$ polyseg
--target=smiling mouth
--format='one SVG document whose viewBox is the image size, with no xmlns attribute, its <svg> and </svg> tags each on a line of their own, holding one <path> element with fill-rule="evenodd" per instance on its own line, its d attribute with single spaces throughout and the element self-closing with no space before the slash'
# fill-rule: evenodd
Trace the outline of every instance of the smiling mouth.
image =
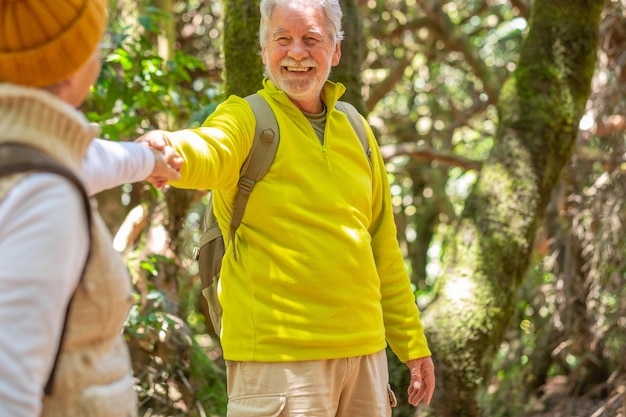
<svg viewBox="0 0 626 417">
<path fill-rule="evenodd" d="M 292 72 L 306 72 L 310 70 L 311 70 L 312 67 L 296 66 L 288 66 L 284 68 L 287 69 L 285 70 Z"/>
</svg>

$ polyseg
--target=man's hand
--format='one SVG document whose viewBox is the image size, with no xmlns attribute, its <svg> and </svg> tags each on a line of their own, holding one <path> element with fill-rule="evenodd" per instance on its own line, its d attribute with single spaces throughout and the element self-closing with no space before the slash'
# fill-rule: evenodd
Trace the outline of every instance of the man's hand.
<svg viewBox="0 0 626 417">
<path fill-rule="evenodd" d="M 183 163 L 183 159 L 171 146 L 167 146 L 161 151 L 151 147 L 155 160 L 154 168 L 150 176 L 145 180 L 151 183 L 157 188 L 160 188 L 166 185 L 168 181 L 180 179 L 180 170 Z"/>
<path fill-rule="evenodd" d="M 431 357 L 425 357 L 405 362 L 410 369 L 411 377 L 411 382 L 408 389 L 409 403 L 414 406 L 417 406 L 423 399 L 426 404 L 430 404 L 435 388 L 435 373 L 434 364 Z"/>
<path fill-rule="evenodd" d="M 161 188 L 170 180 L 175 180 L 180 179 L 180 170 L 183 163 L 183 159 L 169 144 L 165 131 L 155 130 L 147 133 L 138 138 L 135 142 L 148 146 L 152 149 L 155 160 L 153 171 L 146 180 L 152 184 L 157 188 Z"/>
</svg>

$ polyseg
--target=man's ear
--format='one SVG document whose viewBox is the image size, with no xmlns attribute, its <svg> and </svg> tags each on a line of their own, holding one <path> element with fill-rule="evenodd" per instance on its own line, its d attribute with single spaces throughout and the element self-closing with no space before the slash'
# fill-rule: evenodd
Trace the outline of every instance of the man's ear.
<svg viewBox="0 0 626 417">
<path fill-rule="evenodd" d="M 340 41 L 336 41 L 338 42 L 335 42 L 335 50 L 333 53 L 332 60 L 331 62 L 332 66 L 336 66 L 339 64 L 341 56 L 341 52 Z"/>
</svg>

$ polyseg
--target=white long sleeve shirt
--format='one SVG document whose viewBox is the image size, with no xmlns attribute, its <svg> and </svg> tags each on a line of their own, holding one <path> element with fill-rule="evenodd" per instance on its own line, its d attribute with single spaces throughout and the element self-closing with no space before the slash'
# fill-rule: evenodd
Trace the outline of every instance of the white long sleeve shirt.
<svg viewBox="0 0 626 417">
<path fill-rule="evenodd" d="M 93 195 L 105 190 L 127 183 L 132 183 L 145 180 L 150 174 L 154 167 L 154 158 L 151 150 L 145 146 L 130 142 L 115 142 L 99 139 L 95 139 L 88 148 L 83 169 L 83 174 L 88 194 Z"/>
<path fill-rule="evenodd" d="M 0 417 L 38 417 L 41 409 L 41 397 L 58 344 L 49 342 L 57 339 L 62 327 L 65 305 L 58 305 L 63 300 L 69 300 L 79 280 L 87 252 L 89 236 L 85 227 L 85 214 L 83 202 L 71 183 L 59 176 L 47 173 L 36 173 L 25 178 L 12 188 L 0 205 Z M 144 180 L 153 171 L 154 161 L 152 151 L 145 146 L 130 142 L 117 142 L 95 139 L 89 146 L 85 160 L 83 175 L 89 195 L 123 184 Z M 65 235 L 63 242 L 51 241 L 50 236 Z M 73 260 L 59 263 L 59 259 Z"/>
</svg>

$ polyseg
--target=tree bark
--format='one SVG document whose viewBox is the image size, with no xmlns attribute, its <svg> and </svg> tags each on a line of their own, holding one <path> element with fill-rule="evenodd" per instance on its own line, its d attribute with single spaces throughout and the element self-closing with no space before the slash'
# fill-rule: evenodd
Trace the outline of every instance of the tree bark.
<svg viewBox="0 0 626 417">
<path fill-rule="evenodd" d="M 341 44 L 342 56 L 339 65 L 333 68 L 330 78 L 334 81 L 340 82 L 346 85 L 347 90 L 342 99 L 353 104 L 363 116 L 368 114 L 363 99 L 361 90 L 363 85 L 361 75 L 363 59 L 363 35 L 361 21 L 356 0 L 340 0 L 343 16 L 342 20 L 344 33 L 344 39 Z"/>
<path fill-rule="evenodd" d="M 435 299 L 425 312 L 424 321 L 437 368 L 438 387 L 432 407 L 424 413 L 435 412 L 437 416 L 473 417 L 481 415 L 475 396 L 491 371 L 491 364 L 515 305 L 516 292 L 528 268 L 537 227 L 543 218 L 548 201 L 564 166 L 571 158 L 580 119 L 589 93 L 598 44 L 598 31 L 603 4 L 602 0 L 536 0 L 532 9 L 528 36 L 524 43 L 517 68 L 502 88 L 498 108 L 500 120 L 492 153 L 484 164 L 475 187 L 468 198 L 444 259 L 444 274 L 439 280 Z"/>
<path fill-rule="evenodd" d="M 224 73 L 226 90 L 227 95 L 235 94 L 243 97 L 253 93 L 260 89 L 263 76 L 263 66 L 260 54 L 260 48 L 258 40 L 258 32 L 260 19 L 259 0 L 248 1 L 242 0 L 224 0 L 224 37 L 223 41 L 225 65 Z"/>
</svg>

